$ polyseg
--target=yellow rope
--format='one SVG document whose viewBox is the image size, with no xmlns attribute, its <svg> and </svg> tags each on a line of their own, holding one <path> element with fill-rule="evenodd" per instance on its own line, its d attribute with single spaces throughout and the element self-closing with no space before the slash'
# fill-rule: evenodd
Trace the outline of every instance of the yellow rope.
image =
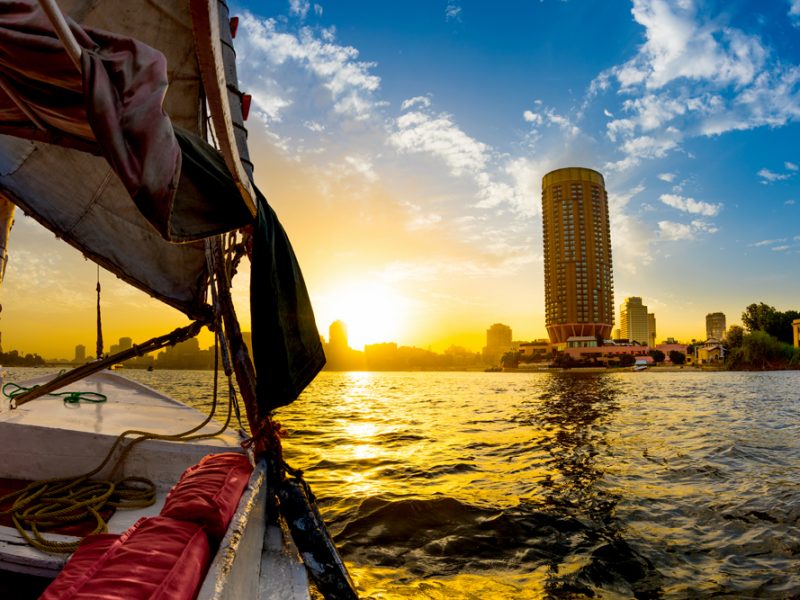
<svg viewBox="0 0 800 600">
<path fill-rule="evenodd" d="M 45 479 L 31 483 L 23 489 L 0 497 L 0 504 L 13 500 L 12 506 L 1 514 L 10 514 L 15 527 L 28 544 L 44 552 L 59 553 L 70 553 L 76 550 L 80 542 L 58 542 L 46 539 L 38 529 L 62 525 L 93 517 L 97 524 L 92 534 L 107 532 L 107 524 L 100 513 L 106 506 L 126 510 L 151 506 L 156 501 L 156 487 L 149 479 L 138 477 L 127 477 L 114 482 L 115 477 L 129 454 L 137 445 L 146 440 L 185 442 L 214 437 L 224 432 L 229 426 L 233 409 L 233 397 L 229 394 L 227 417 L 223 427 L 213 433 L 195 434 L 212 420 L 217 408 L 216 383 L 211 413 L 200 425 L 178 434 L 159 434 L 136 430 L 127 430 L 120 434 L 101 463 L 89 472 L 75 477 Z M 119 447 L 129 436 L 136 436 L 122 450 L 111 470 L 107 480 L 90 480 L 108 464 Z M 24 528 L 27 524 L 31 534 Z"/>
</svg>

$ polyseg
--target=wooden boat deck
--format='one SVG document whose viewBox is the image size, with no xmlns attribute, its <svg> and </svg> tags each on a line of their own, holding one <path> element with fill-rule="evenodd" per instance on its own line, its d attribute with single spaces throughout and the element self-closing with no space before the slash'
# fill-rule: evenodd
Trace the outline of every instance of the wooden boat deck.
<svg viewBox="0 0 800 600">
<path fill-rule="evenodd" d="M 6 397 L 0 410 L 0 477 L 38 479 L 78 475 L 93 469 L 106 455 L 119 434 L 130 429 L 163 434 L 181 433 L 202 423 L 206 415 L 142 384 L 134 382 L 115 372 L 104 371 L 66 387 L 62 391 L 96 392 L 107 396 L 107 401 L 99 404 L 82 403 L 66 405 L 61 397 L 47 396 L 10 411 Z M 308 600 L 308 579 L 296 551 L 281 526 L 265 524 L 266 481 L 265 468 L 261 462 L 254 472 L 229 529 L 219 548 L 197 599 L 247 598 Z M 116 511 L 108 523 L 110 533 L 123 533 L 141 517 L 158 515 L 169 491 L 184 470 L 209 453 L 242 451 L 239 436 L 229 431 L 213 438 L 187 442 L 148 440 L 138 445 L 126 459 L 123 474 L 150 478 L 157 486 L 156 504 L 143 509 Z M 24 592 L 56 576 L 66 561 L 67 555 L 43 553 L 27 545 L 15 529 L 0 526 L 0 592 L 22 585 L 19 595 L 8 596 L 24 598 Z M 200 431 L 214 434 L 221 426 L 213 421 Z M 49 380 L 44 377 L 21 383 L 27 387 Z M 65 542 L 75 538 L 50 534 L 49 538 Z"/>
</svg>

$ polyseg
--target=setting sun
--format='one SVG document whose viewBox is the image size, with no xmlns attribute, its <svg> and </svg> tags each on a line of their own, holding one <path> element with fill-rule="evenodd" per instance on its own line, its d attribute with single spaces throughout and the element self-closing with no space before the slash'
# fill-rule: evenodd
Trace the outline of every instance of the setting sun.
<svg viewBox="0 0 800 600">
<path fill-rule="evenodd" d="M 403 336 L 408 325 L 409 301 L 390 287 L 379 283 L 355 282 L 342 285 L 320 296 L 319 301 L 316 305 L 318 323 L 320 330 L 326 337 L 330 324 L 337 320 L 343 321 L 347 327 L 349 346 L 361 351 L 365 344 L 396 341 Z"/>
</svg>

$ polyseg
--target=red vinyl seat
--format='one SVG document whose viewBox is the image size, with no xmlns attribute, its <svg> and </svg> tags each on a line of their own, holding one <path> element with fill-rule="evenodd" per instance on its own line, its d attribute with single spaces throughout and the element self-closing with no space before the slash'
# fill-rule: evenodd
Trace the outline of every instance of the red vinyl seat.
<svg viewBox="0 0 800 600">
<path fill-rule="evenodd" d="M 39 600 L 194 600 L 206 573 L 213 553 L 202 525 L 159 516 L 140 519 L 133 527 L 120 536 L 106 534 L 90 536 L 85 539 L 58 576 L 45 591 Z"/>
<path fill-rule="evenodd" d="M 241 497 L 248 483 L 253 468 L 246 454 L 235 453 L 220 453 L 206 456 L 196 465 L 187 469 L 169 493 L 161 513 L 165 517 L 195 522 L 204 525 L 211 540 L 218 543 L 224 535 L 230 521 L 238 506 Z"/>
</svg>

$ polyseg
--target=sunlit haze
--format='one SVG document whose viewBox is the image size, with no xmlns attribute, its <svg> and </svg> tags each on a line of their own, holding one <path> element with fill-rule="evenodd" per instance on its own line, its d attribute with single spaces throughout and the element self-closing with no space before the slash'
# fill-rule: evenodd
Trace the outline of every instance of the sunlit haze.
<svg viewBox="0 0 800 600">
<path fill-rule="evenodd" d="M 705 314 L 724 311 L 729 325 L 738 323 L 746 304 L 762 301 L 783 310 L 800 308 L 800 8 L 796 0 L 726 2 L 691 0 L 488 2 L 452 0 L 292 2 L 234 2 L 230 9 L 241 18 L 236 42 L 241 88 L 254 97 L 247 125 L 257 182 L 280 217 L 300 260 L 322 335 L 335 319 L 346 322 L 352 348 L 386 340 L 441 351 L 453 344 L 480 351 L 490 324 L 509 324 L 515 340 L 545 338 L 540 179 L 548 170 L 581 165 L 603 173 L 609 197 L 616 311 L 626 296 L 640 296 L 657 318 L 657 340 L 705 338 Z M 72 358 L 76 343 L 94 351 L 96 267 L 19 212 L 10 242 L 8 270 L 0 297 L 2 348 Z M 106 344 L 126 335 L 138 342 L 186 323 L 186 319 L 101 271 Z M 243 328 L 249 328 L 246 266 L 235 289 Z"/>
</svg>

